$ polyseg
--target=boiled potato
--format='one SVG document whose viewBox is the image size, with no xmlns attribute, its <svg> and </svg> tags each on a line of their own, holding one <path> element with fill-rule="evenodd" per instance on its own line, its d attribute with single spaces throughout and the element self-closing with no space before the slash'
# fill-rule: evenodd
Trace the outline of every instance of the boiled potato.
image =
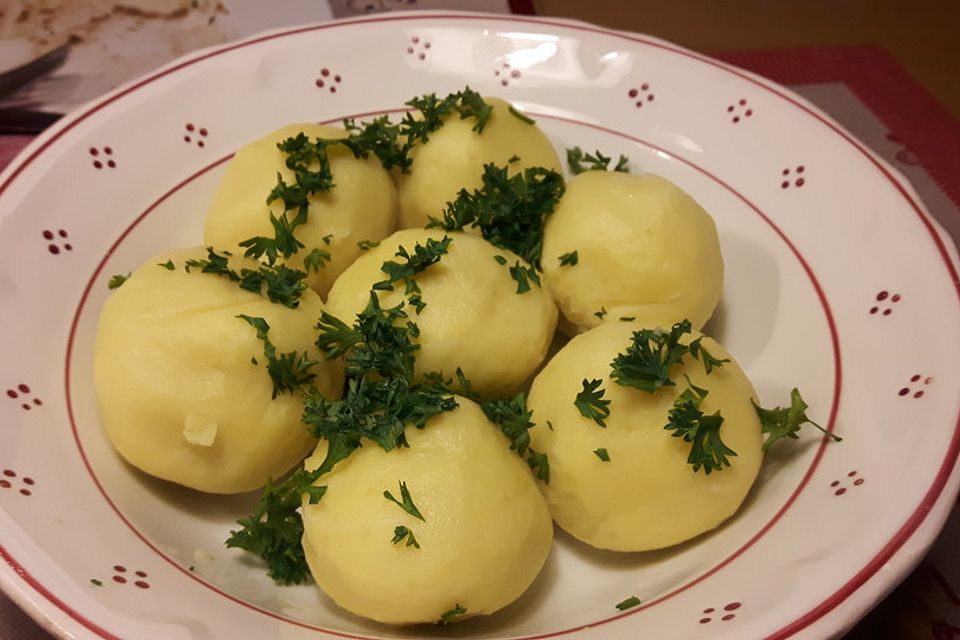
<svg viewBox="0 0 960 640">
<path fill-rule="evenodd" d="M 486 397 L 496 396 L 516 389 L 536 368 L 545 356 L 556 326 L 557 310 L 547 292 L 532 282 L 530 291 L 517 295 L 517 282 L 510 276 L 509 267 L 521 260 L 512 252 L 495 247 L 484 239 L 471 234 L 420 229 L 408 229 L 397 232 L 361 257 L 342 274 L 330 291 L 327 306 L 329 312 L 349 324 L 368 306 L 372 284 L 388 277 L 381 269 L 384 262 L 398 259 L 395 255 L 401 245 L 412 254 L 417 244 L 425 246 L 429 238 L 440 240 L 446 235 L 453 239 L 447 252 L 439 261 L 416 276 L 425 306 L 418 315 L 410 304 L 405 310 L 419 327 L 421 349 L 416 352 L 416 373 L 437 371 L 451 377 L 459 366 L 471 381 L 475 391 Z M 397 283 L 393 292 L 377 291 L 383 308 L 395 306 L 404 300 L 404 283 Z M 496 261 L 495 256 L 502 256 L 507 262 L 503 266 Z"/>
<path fill-rule="evenodd" d="M 303 458 L 316 443 L 299 419 L 304 408 L 298 394 L 282 393 L 272 400 L 273 383 L 267 371 L 264 345 L 253 328 L 237 314 L 264 318 L 270 326 L 268 336 L 279 354 L 295 350 L 317 360 L 315 385 L 328 397 L 338 397 L 342 386 L 341 365 L 326 361 L 314 347 L 314 325 L 323 308 L 318 295 L 306 289 L 296 310 L 269 301 L 265 296 L 244 290 L 223 276 L 183 271 L 185 260 L 206 258 L 206 252 L 198 248 L 163 252 L 146 261 L 107 301 L 100 315 L 94 354 L 94 377 L 100 412 L 107 435 L 122 457 L 148 474 L 206 492 L 232 493 L 252 490 L 262 485 L 268 477 L 278 478 Z M 231 260 L 231 268 L 257 267 L 255 262 L 243 258 Z M 177 267 L 171 271 L 157 265 L 169 260 Z"/>
<path fill-rule="evenodd" d="M 462 119 L 456 114 L 446 117 L 443 126 L 431 135 L 426 143 L 414 147 L 408 156 L 414 161 L 409 173 L 395 173 L 399 205 L 399 228 L 424 227 L 431 217 L 440 218 L 447 202 L 453 201 L 461 189 L 472 191 L 482 186 L 483 166 L 489 163 L 509 167 L 511 174 L 520 172 L 529 167 L 543 167 L 561 173 L 560 161 L 549 140 L 538 126 L 526 123 L 509 112 L 510 104 L 501 99 L 484 97 L 485 101 L 493 107 L 491 115 L 481 133 L 471 130 L 477 121 L 472 118 Z M 520 159 L 511 163 L 513 157 Z"/>
<path fill-rule="evenodd" d="M 575 537 L 595 547 L 620 551 L 644 551 L 677 544 L 718 526 L 738 510 L 760 469 L 762 440 L 760 424 L 751 402 L 755 392 L 741 368 L 731 361 L 707 375 L 701 362 L 688 355 L 670 373 L 677 386 L 663 386 L 653 394 L 618 384 L 611 378 L 611 361 L 631 344 L 631 333 L 641 328 L 633 323 L 615 321 L 604 324 L 572 339 L 535 378 L 528 401 L 537 425 L 531 429 L 532 446 L 548 455 L 551 472 L 549 485 L 541 485 L 556 522 Z M 685 374 L 693 385 L 709 390 L 699 409 L 708 415 L 719 410 L 724 419 L 720 430 L 721 440 L 738 455 L 729 458 L 731 466 L 705 474 L 703 468 L 696 472 L 687 460 L 692 446 L 663 428 L 676 397 L 688 387 Z M 574 403 L 584 380 L 601 379 L 610 414 L 604 428 L 581 414 Z M 702 343 L 715 358 L 731 358 L 714 340 L 704 338 Z M 605 448 L 610 461 L 603 461 L 594 451 Z M 698 333 L 684 337 L 695 339 Z"/>
<path fill-rule="evenodd" d="M 336 278 L 360 254 L 359 241 L 378 241 L 393 232 L 396 215 L 396 193 L 392 181 L 375 156 L 360 160 L 342 145 L 327 148 L 334 185 L 330 191 L 309 196 L 308 222 L 294 230 L 294 236 L 306 246 L 288 260 L 288 265 L 305 271 L 303 260 L 314 248 L 330 252 L 330 261 L 316 271 L 308 271 L 308 284 L 323 296 Z M 206 245 L 242 253 L 238 243 L 256 236 L 275 237 L 269 216 L 283 214 L 283 202 L 278 200 L 267 206 L 266 197 L 276 185 L 278 172 L 289 185 L 294 182 L 294 172 L 285 166 L 286 154 L 277 149 L 277 143 L 303 132 L 311 139 L 345 137 L 346 132 L 338 128 L 312 124 L 294 124 L 277 130 L 243 147 L 229 163 L 210 204 L 205 220 L 204 241 Z M 292 219 L 296 212 L 286 214 Z"/>
<path fill-rule="evenodd" d="M 318 504 L 303 504 L 303 547 L 311 571 L 319 587 L 340 606 L 356 614 L 385 623 L 403 624 L 439 621 L 442 615 L 460 605 L 467 610 L 461 618 L 494 612 L 515 600 L 528 588 L 544 564 L 552 543 L 552 525 L 549 512 L 525 462 L 510 448 L 508 439 L 487 419 L 478 405 L 458 397 L 459 408 L 432 418 L 423 430 L 407 426 L 408 447 L 387 452 L 373 444 L 365 445 L 316 482 L 329 488 Z M 401 482 L 424 520 L 415 517 L 383 495 L 385 491 L 402 501 Z M 323 440 L 305 466 L 312 470 L 322 463 L 327 447 Z M 392 544 L 398 526 L 408 527 L 420 548 L 407 544 L 408 538 Z"/>
<path fill-rule="evenodd" d="M 635 317 L 647 326 L 669 326 L 684 319 L 690 320 L 694 329 L 700 329 L 710 317 L 720 298 L 723 278 L 723 265 L 716 225 L 710 215 L 688 195 L 668 180 L 654 175 L 635 175 L 604 171 L 587 171 L 569 181 L 565 193 L 555 211 L 546 221 L 542 261 L 545 285 L 555 298 L 572 332 L 583 331 L 605 320 L 616 320 L 621 317 Z M 577 265 L 561 265 L 560 257 L 576 250 Z"/>
</svg>

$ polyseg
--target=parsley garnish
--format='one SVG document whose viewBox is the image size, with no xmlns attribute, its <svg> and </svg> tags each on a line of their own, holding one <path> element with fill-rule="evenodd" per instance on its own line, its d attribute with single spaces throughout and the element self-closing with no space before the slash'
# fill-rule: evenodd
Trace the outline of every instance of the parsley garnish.
<svg viewBox="0 0 960 640">
<path fill-rule="evenodd" d="M 424 247 L 417 242 L 411 255 L 403 246 L 399 247 L 394 256 L 402 258 L 401 262 L 387 261 L 382 264 L 381 270 L 388 275 L 387 279 L 374 284 L 372 288 L 378 290 L 392 290 L 394 283 L 403 280 L 411 282 L 412 277 L 440 261 L 441 257 L 447 253 L 452 238 L 445 236 L 440 240 L 428 238 Z M 419 293 L 419 287 L 412 292 L 407 293 Z"/>
<path fill-rule="evenodd" d="M 380 242 L 378 241 L 365 240 L 357 241 L 357 245 L 362 251 L 366 251 L 379 246 Z"/>
<path fill-rule="evenodd" d="M 718 359 L 711 355 L 701 343 L 703 336 L 689 342 L 689 353 L 695 358 L 700 359 L 704 367 L 706 374 L 710 374 L 714 367 L 718 368 L 723 366 L 723 364 L 731 362 L 728 358 Z"/>
<path fill-rule="evenodd" d="M 592 452 L 601 460 L 605 462 L 609 462 L 610 460 L 609 453 L 608 455 L 607 449 L 603 448 L 598 448 Z"/>
<path fill-rule="evenodd" d="M 626 317 L 620 317 L 619 320 L 625 322 L 630 322 L 635 321 L 636 317 L 629 316 L 631 317 L 624 316 Z"/>
<path fill-rule="evenodd" d="M 321 239 L 324 244 L 329 246 L 334 236 L 333 234 L 328 234 L 324 236 Z"/>
<path fill-rule="evenodd" d="M 668 334 L 658 329 L 653 330 L 645 329 L 633 332 L 631 344 L 626 351 L 617 355 L 611 363 L 612 371 L 611 376 L 617 384 L 634 387 L 652 394 L 662 386 L 672 386 L 676 384 L 669 378 L 670 368 L 681 362 L 683 356 L 690 351 L 689 347 L 678 342 L 683 335 L 691 331 L 690 321 L 685 320 L 674 325 Z"/>
<path fill-rule="evenodd" d="M 602 382 L 600 379 L 587 380 L 583 378 L 582 383 L 583 389 L 577 394 L 574 404 L 582 415 L 593 420 L 601 427 L 606 427 L 605 420 L 610 414 L 609 404 L 610 400 L 602 399 L 606 391 L 601 388 Z"/>
<path fill-rule="evenodd" d="M 173 271 L 175 270 L 175 266 L 172 260 L 168 259 L 165 263 L 158 263 L 157 267 L 158 266 L 159 266 L 168 270 L 169 271 Z"/>
<path fill-rule="evenodd" d="M 761 422 L 762 432 L 769 435 L 763 444 L 762 449 L 765 453 L 772 444 L 783 438 L 799 439 L 797 433 L 804 424 L 811 424 L 836 442 L 843 439 L 808 418 L 805 412 L 809 407 L 802 398 L 797 388 L 793 388 L 791 392 L 791 405 L 787 408 L 764 409 L 751 400 Z"/>
<path fill-rule="evenodd" d="M 574 266 L 578 264 L 578 253 L 575 249 L 574 251 L 566 253 L 558 257 L 560 266 Z"/>
<path fill-rule="evenodd" d="M 500 255 L 494 255 L 493 257 L 496 262 L 501 265 L 506 265 L 508 261 L 504 256 Z"/>
<path fill-rule="evenodd" d="M 641 600 L 635 596 L 631 596 L 617 604 L 616 607 L 618 610 L 623 611 L 637 606 L 641 604 Z"/>
<path fill-rule="evenodd" d="M 263 342 L 264 355 L 267 361 L 266 367 L 273 384 L 272 398 L 276 398 L 281 392 L 287 392 L 292 394 L 302 386 L 309 384 L 317 375 L 310 371 L 318 362 L 309 359 L 306 352 L 299 355 L 296 351 L 281 353 L 278 358 L 275 346 L 270 341 L 268 335 L 271 326 L 261 317 L 252 317 L 241 314 L 236 317 L 242 319 L 256 329 L 257 338 Z"/>
<path fill-rule="evenodd" d="M 549 462 L 545 453 L 541 453 L 529 447 L 531 440 L 528 429 L 536 425 L 531 421 L 532 411 L 527 408 L 526 395 L 521 392 L 510 398 L 501 398 L 485 402 L 480 405 L 489 420 L 500 426 L 501 430 L 511 441 L 510 448 L 516 451 L 522 459 L 526 453 L 526 460 L 537 478 L 549 483 Z"/>
<path fill-rule="evenodd" d="M 116 274 L 111 277 L 108 282 L 108 290 L 114 290 L 122 286 L 131 275 L 131 272 L 126 275 Z"/>
<path fill-rule="evenodd" d="M 328 251 L 318 248 L 314 248 L 304 259 L 304 267 L 309 271 L 317 272 L 321 268 L 331 259 L 331 255 Z"/>
<path fill-rule="evenodd" d="M 604 155 L 598 150 L 593 154 L 585 154 L 579 147 L 567 148 L 567 159 L 568 165 L 572 173 L 576 175 L 587 171 L 596 170 L 609 170 L 609 166 L 613 158 Z M 612 170 L 618 172 L 629 172 L 628 164 L 630 159 L 621 153 L 617 163 Z"/>
<path fill-rule="evenodd" d="M 515 108 L 512 104 L 508 108 L 509 113 L 518 119 L 529 125 L 534 125 L 536 121 Z"/>
<path fill-rule="evenodd" d="M 521 294 L 531 290 L 530 281 L 532 281 L 539 287 L 541 283 L 540 278 L 535 268 L 517 261 L 514 266 L 508 268 L 511 276 L 517 283 L 517 288 L 516 293 Z"/>
<path fill-rule="evenodd" d="M 564 190 L 564 181 L 560 174 L 542 167 L 529 168 L 510 177 L 506 168 L 487 163 L 484 167 L 481 188 L 472 192 L 462 189 L 455 200 L 447 204 L 441 219 L 431 217 L 427 226 L 443 228 L 449 231 L 461 230 L 472 226 L 480 229 L 484 238 L 496 246 L 512 251 L 537 268 L 542 252 L 543 225 L 545 217 L 551 213 Z"/>
<path fill-rule="evenodd" d="M 100 580 L 95 578 L 90 580 L 90 583 L 94 585 L 94 586 L 101 587 L 103 586 L 103 582 Z"/>
<path fill-rule="evenodd" d="M 394 535 L 391 541 L 394 545 L 406 539 L 406 547 L 414 546 L 417 550 L 421 548 L 412 531 L 406 527 L 401 525 L 397 525 L 394 530 Z"/>
<path fill-rule="evenodd" d="M 423 521 L 426 521 L 415 505 L 405 482 L 400 481 L 399 485 L 402 501 L 397 500 L 389 491 L 383 491 L 383 497 L 395 503 L 409 514 Z"/>
<path fill-rule="evenodd" d="M 444 625 L 451 623 L 457 618 L 467 614 L 467 609 L 458 603 L 454 608 L 441 615 L 440 619 L 440 623 Z"/>
<path fill-rule="evenodd" d="M 672 437 L 681 437 L 685 442 L 692 443 L 687 462 L 692 465 L 694 473 L 702 467 L 707 475 L 716 470 L 721 470 L 726 466 L 730 466 L 728 456 L 737 456 L 735 452 L 724 444 L 720 437 L 720 428 L 723 422 L 723 418 L 718 411 L 711 415 L 705 415 L 700 409 L 701 402 L 708 394 L 707 390 L 694 385 L 688 381 L 689 387 L 678 395 L 672 408 L 668 413 L 668 424 L 663 428 L 671 432 Z"/>
<path fill-rule="evenodd" d="M 256 269 L 243 268 L 238 272 L 229 267 L 229 251 L 219 255 L 212 247 L 207 247 L 208 259 L 191 259 L 186 261 L 185 270 L 189 273 L 193 269 L 198 269 L 203 273 L 209 273 L 225 277 L 239 285 L 242 289 L 257 293 L 263 293 L 263 288 L 266 284 L 266 295 L 270 301 L 292 308 L 299 307 L 299 297 L 307 287 L 304 281 L 307 273 L 281 265 L 261 265 Z"/>
<path fill-rule="evenodd" d="M 608 314 L 608 311 L 604 308 L 606 307 L 601 307 L 601 310 L 596 312 L 593 314 L 601 320 Z"/>
</svg>

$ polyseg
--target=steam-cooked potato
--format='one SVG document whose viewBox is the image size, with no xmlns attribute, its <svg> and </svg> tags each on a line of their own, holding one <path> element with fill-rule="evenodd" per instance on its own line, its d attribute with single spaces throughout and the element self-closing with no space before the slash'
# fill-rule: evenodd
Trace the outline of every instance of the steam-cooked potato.
<svg viewBox="0 0 960 640">
<path fill-rule="evenodd" d="M 456 619 L 494 612 L 518 598 L 536 577 L 548 555 L 553 536 L 549 512 L 525 462 L 509 446 L 509 442 L 474 403 L 458 397 L 459 408 L 432 418 L 423 431 L 407 426 L 408 447 L 387 452 L 373 444 L 366 444 L 316 482 L 329 488 L 318 504 L 303 504 L 303 549 L 318 586 L 338 604 L 353 613 L 385 623 L 402 624 L 439 621 L 442 615 L 459 605 L 467 611 Z M 424 520 L 418 519 L 383 495 L 387 491 L 402 503 L 401 482 Z M 305 465 L 312 470 L 321 464 L 327 449 L 325 440 Z M 400 525 L 410 530 L 420 548 L 408 543 L 409 537 L 392 543 Z"/>
<path fill-rule="evenodd" d="M 572 535 L 596 547 L 621 551 L 643 551 L 677 544 L 715 527 L 736 512 L 756 477 L 762 460 L 760 423 L 750 401 L 755 395 L 749 380 L 736 363 L 732 361 L 706 375 L 703 364 L 688 354 L 670 373 L 677 386 L 663 386 L 653 394 L 613 382 L 610 362 L 631 344 L 631 334 L 640 328 L 634 323 L 611 321 L 573 338 L 536 377 L 529 396 L 529 407 L 538 426 L 531 429 L 532 447 L 549 455 L 551 483 L 542 486 L 556 522 Z M 719 436 L 737 455 L 729 458 L 731 465 L 705 475 L 703 468 L 695 472 L 687 460 L 692 445 L 664 429 L 677 396 L 689 387 L 685 374 L 693 385 L 709 390 L 699 409 L 708 416 L 718 410 L 723 418 Z M 574 402 L 585 380 L 601 379 L 609 410 L 605 429 L 580 413 Z M 731 357 L 718 343 L 704 336 L 702 343 L 715 358 Z M 603 461 L 594 451 L 605 448 L 609 461 Z"/>
<path fill-rule="evenodd" d="M 462 119 L 456 114 L 446 117 L 442 127 L 430 135 L 428 142 L 413 148 L 409 157 L 414 161 L 409 174 L 395 173 L 399 205 L 399 228 L 424 227 L 431 216 L 440 218 L 447 202 L 454 200 L 461 189 L 472 191 L 480 187 L 484 164 L 490 163 L 509 167 L 511 175 L 529 167 L 544 167 L 561 173 L 560 161 L 549 140 L 537 125 L 525 122 L 509 112 L 510 106 L 506 101 L 496 98 L 483 97 L 492 107 L 492 113 L 481 133 L 472 130 L 477 121 L 472 118 Z M 520 160 L 510 162 L 515 157 Z"/>
<path fill-rule="evenodd" d="M 327 304 L 328 311 L 349 324 L 369 303 L 371 286 L 388 277 L 381 269 L 385 261 L 397 261 L 396 252 L 401 245 L 412 255 L 417 244 L 426 246 L 428 239 L 440 240 L 446 235 L 452 239 L 447 252 L 439 261 L 416 276 L 425 306 L 418 315 L 410 304 L 405 309 L 419 328 L 421 349 L 416 352 L 416 370 L 419 374 L 438 370 L 450 378 L 460 366 L 472 383 L 474 390 L 484 396 L 494 396 L 515 390 L 536 368 L 545 356 L 556 326 L 557 310 L 548 293 L 532 282 L 530 291 L 517 295 L 518 283 L 510 275 L 509 267 L 521 260 L 512 252 L 497 248 L 482 238 L 471 234 L 420 229 L 408 229 L 397 232 L 361 257 L 343 273 L 331 289 Z M 405 285 L 401 282 L 394 285 L 394 291 L 377 291 L 383 308 L 392 307 L 404 300 Z M 497 255 L 507 260 L 503 266 L 497 262 Z"/>
<path fill-rule="evenodd" d="M 375 156 L 360 160 L 341 144 L 327 148 L 334 185 L 332 190 L 311 196 L 307 223 L 296 228 L 294 235 L 306 246 L 288 260 L 290 266 L 304 270 L 303 260 L 314 248 L 330 252 L 330 261 L 317 271 L 309 271 L 308 284 L 323 296 L 336 278 L 360 254 L 359 241 L 378 241 L 393 232 L 396 215 L 396 193 L 392 181 Z M 294 124 L 280 129 L 243 147 L 230 162 L 208 209 L 204 231 L 204 244 L 218 249 L 238 251 L 238 243 L 255 236 L 275 237 L 269 214 L 281 215 L 284 205 L 280 199 L 267 206 L 266 199 L 276 185 L 278 172 L 289 185 L 294 182 L 294 172 L 285 166 L 286 154 L 277 149 L 277 143 L 303 132 L 309 139 L 345 137 L 345 130 L 314 124 Z"/>
<path fill-rule="evenodd" d="M 308 289 L 302 294 L 299 309 L 289 309 L 218 275 L 183 271 L 185 260 L 207 257 L 201 248 L 161 252 L 142 265 L 105 303 L 99 322 L 94 355 L 95 383 L 103 425 L 116 450 L 131 464 L 152 475 L 210 493 L 246 492 L 262 485 L 268 477 L 279 477 L 306 455 L 315 442 L 300 421 L 303 406 L 298 394 L 280 393 L 272 400 L 273 383 L 266 369 L 263 341 L 257 338 L 257 330 L 237 314 L 265 318 L 270 328 L 267 336 L 279 354 L 294 350 L 320 362 L 313 369 L 316 387 L 328 397 L 338 397 L 342 386 L 341 365 L 324 360 L 314 346 L 314 325 L 323 309 L 318 295 Z M 238 259 L 232 268 L 257 267 L 252 260 Z M 158 265 L 172 259 L 174 271 Z"/>
<path fill-rule="evenodd" d="M 654 175 L 635 175 L 604 171 L 588 171 L 573 178 L 554 213 L 548 217 L 545 227 L 542 265 L 545 285 L 553 295 L 573 331 L 582 331 L 603 321 L 595 314 L 605 312 L 604 321 L 633 316 L 648 326 L 669 326 L 684 319 L 690 320 L 694 329 L 700 329 L 709 318 L 721 297 L 723 265 L 718 236 L 713 219 L 697 202 L 670 181 Z M 561 265 L 559 257 L 576 251 L 576 265 Z"/>
</svg>

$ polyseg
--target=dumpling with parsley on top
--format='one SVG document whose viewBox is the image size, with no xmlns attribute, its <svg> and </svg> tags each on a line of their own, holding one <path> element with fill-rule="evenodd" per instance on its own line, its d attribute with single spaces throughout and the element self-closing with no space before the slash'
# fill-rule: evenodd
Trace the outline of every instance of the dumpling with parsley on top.
<svg viewBox="0 0 960 640">
<path fill-rule="evenodd" d="M 316 443 L 301 422 L 303 407 L 300 392 L 312 386 L 329 399 L 339 397 L 343 383 L 342 364 L 324 359 L 314 344 L 316 319 L 324 312 L 320 298 L 295 274 L 279 273 L 252 260 L 196 249 L 167 250 L 146 261 L 108 298 L 99 318 L 94 355 L 94 380 L 103 427 L 113 446 L 127 462 L 151 475 L 209 493 L 234 493 L 254 490 L 270 478 L 279 478 L 302 459 Z"/>
<path fill-rule="evenodd" d="M 307 273 L 307 283 L 323 297 L 338 276 L 361 252 L 360 244 L 381 240 L 392 232 L 395 224 L 397 205 L 395 188 L 388 173 L 375 156 L 358 157 L 346 146 L 334 141 L 347 137 L 347 131 L 334 127 L 306 123 L 285 126 L 241 148 L 229 163 L 208 208 L 204 230 L 204 242 L 208 246 L 240 252 L 257 252 L 254 257 L 276 260 Z"/>
</svg>

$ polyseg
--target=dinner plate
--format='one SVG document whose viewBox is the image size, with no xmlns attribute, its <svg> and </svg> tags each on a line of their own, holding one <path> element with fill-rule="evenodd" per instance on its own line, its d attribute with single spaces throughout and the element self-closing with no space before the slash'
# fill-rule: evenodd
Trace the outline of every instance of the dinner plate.
<svg viewBox="0 0 960 640">
<path fill-rule="evenodd" d="M 0 389 L 0 584 L 15 601 L 61 637 L 138 638 L 547 638 L 750 638 L 829 637 L 844 631 L 911 569 L 938 531 L 957 492 L 958 415 L 960 411 L 960 305 L 955 250 L 904 180 L 827 116 L 786 90 L 756 76 L 653 38 L 559 20 L 451 13 L 398 14 L 284 29 L 189 56 L 79 109 L 36 140 L 0 176 L 0 318 L 4 360 Z M 726 265 L 724 300 L 707 329 L 729 348 L 750 375 L 764 405 L 785 404 L 792 386 L 801 388 L 813 419 L 844 438 L 830 443 L 813 429 L 770 450 L 753 491 L 735 517 L 716 530 L 678 547 L 651 553 L 619 554 L 594 550 L 560 533 L 541 576 L 521 599 L 503 611 L 458 625 L 393 628 L 370 623 L 340 610 L 313 586 L 276 587 L 255 560 L 222 542 L 255 496 L 211 497 L 153 480 L 125 465 L 108 445 L 99 423 L 91 378 L 93 335 L 111 274 L 126 274 L 158 250 L 200 243 L 204 209 L 229 157 L 244 143 L 284 124 L 398 113 L 411 96 L 466 86 L 511 100 L 544 129 L 560 152 L 573 145 L 629 156 L 631 171 L 663 174 L 693 195 L 717 219 Z M 614 606 L 632 595 L 642 603 L 624 612 Z"/>
</svg>

